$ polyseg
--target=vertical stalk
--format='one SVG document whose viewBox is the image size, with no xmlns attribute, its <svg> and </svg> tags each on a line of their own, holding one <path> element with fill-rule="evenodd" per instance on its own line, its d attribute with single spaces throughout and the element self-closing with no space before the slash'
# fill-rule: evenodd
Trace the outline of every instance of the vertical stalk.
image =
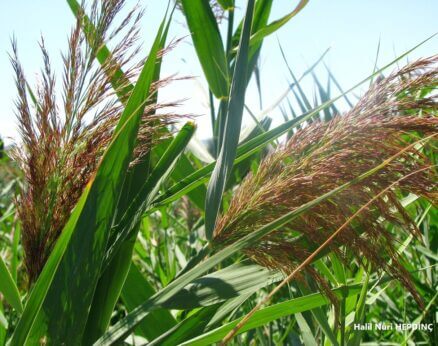
<svg viewBox="0 0 438 346">
<path fill-rule="evenodd" d="M 232 43 L 233 34 L 234 20 L 234 0 L 233 2 L 233 7 L 229 10 L 227 34 L 227 41 L 226 52 L 228 63 L 229 66 L 230 64 L 231 57 Z"/>
<path fill-rule="evenodd" d="M 215 113 L 214 100 L 213 95 L 210 89 L 209 90 L 209 95 L 210 111 L 211 123 L 211 127 L 213 135 L 213 155 L 216 159 L 217 155 L 216 154 L 217 150 L 216 145 L 217 139 L 215 136 L 215 121 L 216 121 L 215 117 Z"/>
<path fill-rule="evenodd" d="M 344 295 L 342 298 L 340 309 L 340 346 L 344 346 L 345 344 L 345 323 L 346 303 L 346 299 Z"/>
<path fill-rule="evenodd" d="M 228 99 L 221 99 L 220 103 L 217 116 L 215 122 L 214 130 L 215 146 L 215 156 L 218 157 L 222 143 L 222 139 L 224 130 L 226 115 L 228 108 Z M 228 12 L 227 40 L 226 47 L 226 54 L 228 67 L 231 72 L 231 59 L 232 61 L 231 52 L 233 47 L 232 42 L 234 26 L 234 1 L 233 6 Z"/>
</svg>

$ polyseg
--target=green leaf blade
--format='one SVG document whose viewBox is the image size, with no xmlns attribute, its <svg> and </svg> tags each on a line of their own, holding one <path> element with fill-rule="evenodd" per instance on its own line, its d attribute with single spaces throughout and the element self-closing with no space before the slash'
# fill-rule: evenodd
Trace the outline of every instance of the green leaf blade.
<svg viewBox="0 0 438 346">
<path fill-rule="evenodd" d="M 37 344 L 44 341 L 56 344 L 69 343 L 80 344 L 90 306 L 98 279 L 116 205 L 133 151 L 141 119 L 153 78 L 153 73 L 164 23 L 163 21 L 152 49 L 113 135 L 112 140 L 103 156 L 95 177 L 89 183 L 67 224 L 33 290 L 24 312 L 11 341 L 11 345 Z"/>
<path fill-rule="evenodd" d="M 2 257 L 0 257 L 0 293 L 2 293 L 11 306 L 19 313 L 22 313 L 23 309 L 19 292 L 17 287 L 5 263 L 4 262 Z"/>
<path fill-rule="evenodd" d="M 229 76 L 227 60 L 222 40 L 217 23 L 208 0 L 190 1 L 192 0 L 182 0 L 181 2 L 183 9 L 196 51 L 211 91 L 216 97 L 220 99 L 228 97 L 229 81 Z"/>
<path fill-rule="evenodd" d="M 262 326 L 282 317 L 310 310 L 330 303 L 327 297 L 319 293 L 315 293 L 290 300 L 267 307 L 256 312 L 238 332 L 240 334 L 252 329 Z M 181 344 L 182 345 L 201 346 L 214 344 L 219 341 L 238 324 L 241 319 L 237 319 L 222 326 L 188 341 Z M 341 296 L 341 292 L 349 296 L 358 295 L 361 289 L 361 285 L 351 285 L 332 290 L 337 296 Z"/>
<path fill-rule="evenodd" d="M 154 288 L 149 283 L 135 265 L 132 263 L 123 289 L 121 297 L 129 312 L 130 311 L 134 310 L 137 306 L 152 296 L 155 292 Z M 150 313 L 138 326 L 137 331 L 143 336 L 150 340 L 160 336 L 168 330 L 176 325 L 176 321 L 175 320 L 168 310 L 163 309 L 159 309 Z"/>
<path fill-rule="evenodd" d="M 206 212 L 205 222 L 207 239 L 211 240 L 217 216 L 219 211 L 223 193 L 225 189 L 226 183 L 231 173 L 236 155 L 242 120 L 246 88 L 249 45 L 249 41 L 254 8 L 254 0 L 249 0 L 247 6 L 243 29 L 231 88 L 227 115 L 225 121 L 225 128 L 223 136 L 221 149 L 207 189 Z"/>
</svg>

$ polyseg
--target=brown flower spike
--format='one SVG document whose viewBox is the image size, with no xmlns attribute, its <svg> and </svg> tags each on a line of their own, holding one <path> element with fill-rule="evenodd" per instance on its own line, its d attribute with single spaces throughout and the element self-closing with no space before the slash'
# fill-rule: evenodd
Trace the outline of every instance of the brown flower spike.
<svg viewBox="0 0 438 346">
<path fill-rule="evenodd" d="M 244 181 L 234 196 L 227 211 L 219 220 L 215 229 L 214 244 L 219 247 L 229 244 L 264 225 L 368 171 L 402 150 L 420 136 L 434 135 L 438 133 L 437 100 L 432 90 L 438 86 L 438 56 L 413 62 L 387 78 L 376 82 L 354 107 L 347 113 L 328 122 L 314 122 L 300 130 L 281 148 L 265 159 L 255 174 L 250 174 Z M 432 165 L 421 151 L 421 147 L 416 150 L 408 150 L 377 173 L 324 201 L 285 226 L 274 231 L 246 249 L 246 255 L 261 265 L 290 273 L 358 210 L 380 192 L 401 178 Z M 360 264 L 365 259 L 376 268 L 383 270 L 402 282 L 421 305 L 420 299 L 406 271 L 399 261 L 395 246 L 395 240 L 383 221 L 388 221 L 411 233 L 419 236 L 419 232 L 398 200 L 401 194 L 411 193 L 425 197 L 435 204 L 438 199 L 438 192 L 434 183 L 437 177 L 434 167 L 402 179 L 397 189 L 390 189 L 356 217 L 330 244 L 328 248 L 346 260 L 345 253 L 341 250 L 344 245 Z M 310 266 L 306 266 L 306 272 L 318 282 L 321 288 L 335 302 L 335 298 L 330 293 L 328 283 Z M 431 92 L 428 97 L 423 94 L 427 91 Z"/>
<path fill-rule="evenodd" d="M 142 60 L 136 58 L 139 50 L 138 39 L 138 25 L 143 13 L 137 6 L 131 10 L 115 29 L 110 32 L 111 25 L 126 0 L 113 0 L 106 2 L 95 0 L 90 6 L 88 19 L 96 30 L 93 36 L 86 36 L 81 29 L 81 23 L 85 17 L 79 17 L 68 41 L 68 52 L 63 57 L 64 68 L 62 88 L 62 103 L 55 100 L 56 86 L 48 54 L 44 46 L 44 41 L 40 44 L 44 63 L 39 84 L 35 92 L 31 91 L 18 58 L 16 45 L 14 41 L 11 59 L 16 75 L 16 85 L 18 90 L 17 115 L 22 142 L 14 155 L 23 173 L 24 183 L 16 202 L 18 214 L 22 227 L 22 240 L 25 256 L 24 261 L 30 284 L 35 281 L 43 267 L 54 244 L 87 183 L 91 179 L 110 140 L 123 108 L 119 98 L 122 94 L 122 103 L 129 97 L 129 80 L 135 80 L 143 64 Z M 132 165 L 149 152 L 153 141 L 159 136 L 159 130 L 171 116 L 155 115 L 158 106 L 152 103 L 146 106 Z M 103 45 L 111 40 L 113 44 L 112 57 L 102 64 L 97 63 L 96 54 Z M 113 79 L 121 77 L 117 73 L 122 68 L 127 79 L 114 90 Z M 153 86 L 152 94 L 166 81 L 162 81 Z"/>
</svg>

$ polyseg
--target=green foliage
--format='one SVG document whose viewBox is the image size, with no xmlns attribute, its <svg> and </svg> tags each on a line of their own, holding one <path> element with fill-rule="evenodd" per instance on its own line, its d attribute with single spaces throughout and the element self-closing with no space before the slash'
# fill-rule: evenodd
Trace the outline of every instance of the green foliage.
<svg viewBox="0 0 438 346">
<path fill-rule="evenodd" d="M 436 89 L 437 71 L 430 68 L 433 58 L 412 71 L 428 71 L 417 85 L 411 82 L 397 97 L 413 109 L 396 116 L 420 116 L 427 124 L 402 137 L 406 146 L 391 157 L 378 156 L 372 167 L 344 181 L 330 181 L 332 171 L 326 171 L 331 188 L 292 209 L 284 207 L 279 214 L 229 241 L 219 242 L 216 237 L 221 216 L 228 214 L 248 173 L 256 179 L 267 163 L 274 170 L 272 158 L 289 139 L 303 144 L 309 127 L 337 121 L 342 102 L 354 109 L 350 93 L 359 86 L 374 79 L 412 51 L 416 46 L 344 92 L 329 69 L 325 77 L 316 69 L 323 56 L 297 79 L 281 48 L 290 79 L 290 91 L 277 106 L 284 116 L 284 122 L 271 128 L 272 117 L 252 117 L 256 124 L 242 141 L 240 137 L 244 117 L 251 112 L 245 105 L 245 95 L 257 70 L 257 63 L 264 40 L 299 14 L 308 1 L 302 1 L 290 12 L 270 22 L 273 0 L 248 0 L 240 19 L 234 9 L 245 4 L 234 1 L 179 1 L 165 16 L 156 32 L 152 33 L 155 38 L 138 74 L 130 74 L 119 61 L 121 51 L 111 52 L 109 42 L 93 46 L 105 30 L 95 16 L 104 2 L 94 0 L 89 14 L 77 0 L 66 0 L 67 4 L 79 23 L 85 38 L 83 45 L 94 48 L 92 57 L 105 75 L 117 98 L 115 102 L 121 113 L 97 166 L 58 237 L 36 283 L 28 283 L 26 277 L 19 216 L 14 205 L 14 197 L 26 181 L 0 140 L 0 345 L 108 345 L 131 344 L 166 345 L 209 345 L 219 342 L 233 331 L 232 344 L 324 345 L 358 345 L 362 342 L 380 342 L 432 344 L 436 335 L 424 330 L 401 332 L 395 331 L 357 330 L 353 325 L 367 322 L 408 323 L 434 323 L 436 298 L 437 209 L 433 207 L 435 192 L 426 178 L 415 195 L 395 188 L 388 206 L 399 206 L 384 213 L 374 208 L 375 225 L 397 243 L 397 257 L 385 257 L 390 268 L 397 259 L 424 304 L 416 302 L 402 283 L 380 271 L 364 255 L 362 262 L 352 251 L 356 248 L 342 237 L 328 247 L 316 236 L 311 238 L 297 227 L 299 220 L 313 221 L 312 216 L 319 206 L 329 204 L 336 208 L 337 197 L 362 185 L 369 192 L 376 176 L 392 177 L 389 171 L 403 154 L 435 167 L 436 103 L 430 96 Z M 209 141 L 213 162 L 204 165 L 188 145 L 197 129 L 192 121 L 171 132 L 163 115 L 158 112 L 162 57 L 166 50 L 167 33 L 174 22 L 174 11 L 180 11 L 185 18 L 197 58 L 192 61 L 201 65 L 210 95 L 212 137 Z M 247 251 L 266 240 L 275 235 L 277 243 L 294 244 L 303 263 L 309 255 L 314 255 L 297 277 L 270 295 L 293 269 L 276 265 L 277 258 L 267 247 L 263 263 L 256 262 L 258 255 Z M 360 237 L 370 233 L 354 215 L 364 204 L 346 198 L 345 220 Z M 148 152 L 136 161 L 144 119 L 148 119 L 160 129 L 148 138 Z M 239 219 L 230 220 L 230 225 L 251 224 L 251 205 L 240 205 Z M 404 238 L 400 218 L 413 220 L 419 231 Z M 313 231 L 329 235 L 333 232 L 328 221 L 322 226 L 314 222 Z M 123 0 L 105 3 L 113 17 L 124 4 Z M 300 159 L 310 158 L 319 148 L 309 145 Z M 279 176 L 284 175 L 292 157 L 283 157 Z M 313 83 L 316 95 L 307 95 L 302 82 Z M 20 93 L 37 101 L 29 86 L 29 91 Z M 252 312 L 253 308 L 268 297 L 269 301 Z M 334 145 L 328 152 L 341 155 Z M 358 138 L 349 150 L 361 145 Z M 305 176 L 308 185 L 317 179 Z M 423 128 L 435 130 L 424 135 Z"/>
<path fill-rule="evenodd" d="M 228 97 L 229 73 L 222 40 L 216 20 L 212 10 L 207 0 L 196 1 L 182 0 L 183 9 L 196 50 L 211 91 L 218 98 L 224 98 Z"/>
<path fill-rule="evenodd" d="M 4 296 L 7 302 L 17 310 L 17 312 L 22 313 L 23 309 L 19 292 L 17 287 L 11 275 L 2 258 L 0 258 L 0 291 Z"/>
<path fill-rule="evenodd" d="M 249 44 L 254 7 L 254 0 L 249 0 L 245 16 L 243 28 L 236 60 L 236 65 L 234 71 L 227 110 L 225 114 L 225 124 L 218 158 L 210 180 L 207 192 L 205 226 L 207 239 L 211 241 L 214 228 L 219 211 L 223 193 L 227 182 L 231 174 L 236 154 L 243 114 L 246 88 Z"/>
</svg>

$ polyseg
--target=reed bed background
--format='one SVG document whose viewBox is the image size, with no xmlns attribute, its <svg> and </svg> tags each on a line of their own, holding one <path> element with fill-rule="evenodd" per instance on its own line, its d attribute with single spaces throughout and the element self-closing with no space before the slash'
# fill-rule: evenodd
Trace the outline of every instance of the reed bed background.
<svg viewBox="0 0 438 346">
<path fill-rule="evenodd" d="M 259 58 L 264 39 L 295 18 L 308 2 L 300 0 L 292 11 L 275 20 L 269 19 L 273 0 L 247 0 L 242 19 L 234 16 L 235 0 L 170 2 L 158 31 L 143 33 L 138 26 L 145 14 L 140 5 L 126 11 L 125 0 L 65 1 L 77 21 L 68 39 L 68 49 L 62 54 L 63 72 L 55 74 L 43 38 L 40 43 L 43 64 L 37 85 L 30 85 L 20 59 L 19 43 L 13 39 L 10 56 L 17 88 L 16 112 L 21 140 L 10 148 L 0 144 L 0 345 L 209 345 L 214 344 L 259 345 L 341 345 L 378 344 L 433 345 L 438 333 L 435 327 L 415 330 L 361 330 L 356 326 L 382 322 L 392 326 L 409 322 L 433 327 L 436 323 L 437 177 L 436 163 L 438 56 L 427 57 L 400 65 L 415 47 L 375 71 L 344 92 L 329 69 L 321 77 L 314 69 L 324 62 L 324 55 L 298 78 L 285 57 L 291 83 L 289 92 L 273 107 L 281 109 L 284 119 L 278 126 L 266 111 L 260 119 L 245 105 L 245 95 L 252 77 L 259 83 Z M 179 112 L 180 97 L 165 104 L 157 102 L 160 90 L 182 76 L 161 77 L 161 59 L 180 42 L 167 40 L 175 10 L 184 14 L 197 57 L 193 62 L 201 65 L 209 91 L 211 124 L 213 137 L 193 147 L 196 116 Z M 143 34 L 155 37 L 147 55 L 139 46 Z M 307 96 L 301 85 L 303 80 L 314 83 L 316 94 Z M 252 116 L 253 124 L 242 130 L 244 113 Z M 364 85 L 369 89 L 359 96 L 351 92 Z M 208 163 L 200 152 L 207 152 L 214 160 Z M 340 102 L 349 107 L 345 112 L 338 111 Z M 219 29 L 219 23 L 228 27 L 224 34 Z"/>
</svg>

